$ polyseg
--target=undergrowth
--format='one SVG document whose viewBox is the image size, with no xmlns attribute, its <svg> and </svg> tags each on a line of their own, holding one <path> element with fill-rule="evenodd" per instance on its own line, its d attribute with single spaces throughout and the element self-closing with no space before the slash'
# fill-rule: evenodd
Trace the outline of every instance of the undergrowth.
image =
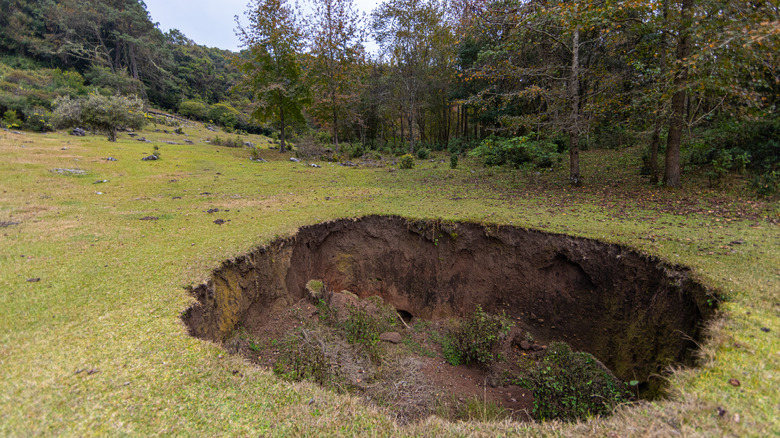
<svg viewBox="0 0 780 438">
<path fill-rule="evenodd" d="M 540 420 L 566 420 L 571 421 L 582 420 L 598 415 L 609 415 L 617 405 L 632 400 L 632 394 L 626 385 L 601 366 L 593 356 L 585 352 L 573 352 L 567 343 L 555 342 L 550 345 L 544 358 L 531 369 L 527 379 L 520 379 L 516 382 L 534 391 L 534 417 Z"/>
</svg>

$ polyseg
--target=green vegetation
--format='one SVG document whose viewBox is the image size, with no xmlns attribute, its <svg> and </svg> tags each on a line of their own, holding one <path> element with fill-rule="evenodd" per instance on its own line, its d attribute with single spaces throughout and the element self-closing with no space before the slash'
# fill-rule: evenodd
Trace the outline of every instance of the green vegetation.
<svg viewBox="0 0 780 438">
<path fill-rule="evenodd" d="M 410 154 L 406 154 L 400 157 L 399 166 L 400 169 L 410 169 L 414 168 L 414 157 Z"/>
<path fill-rule="evenodd" d="M 143 103 L 140 99 L 117 96 L 106 97 L 99 95 L 92 94 L 85 98 L 72 100 L 68 97 L 60 98 L 54 102 L 54 114 L 55 122 L 58 127 L 84 127 L 104 133 L 108 136 L 108 141 L 115 142 L 117 137 L 117 133 L 119 129 L 129 128 L 134 130 L 141 129 L 147 122 L 146 116 L 143 110 Z"/>
<path fill-rule="evenodd" d="M 584 420 L 597 415 L 610 415 L 617 405 L 628 401 L 633 397 L 628 387 L 599 364 L 593 356 L 584 352 L 573 352 L 566 343 L 554 342 L 550 346 L 541 362 L 531 370 L 527 381 L 521 379 L 520 383 L 533 390 L 534 398 L 534 417 L 540 420 L 556 419 L 561 420 Z"/>
<path fill-rule="evenodd" d="M 611 177 L 589 183 L 573 194 L 566 182 L 566 164 L 539 175 L 525 170 L 484 169 L 474 158 L 463 157 L 454 171 L 445 163 L 418 162 L 412 171 L 390 172 L 383 168 L 326 166 L 318 170 L 291 162 L 264 148 L 257 153 L 269 163 L 250 163 L 247 150 L 208 146 L 203 140 L 215 134 L 198 125 L 183 128 L 196 144 L 165 145 L 165 158 L 151 166 L 138 159 L 151 148 L 121 133 L 113 144 L 101 136 L 74 137 L 61 133 L 33 134 L 0 131 L 1 226 L 0 233 L 0 353 L 1 435 L 11 436 L 54 433 L 75 436 L 130 434 L 215 435 L 430 435 L 519 434 L 555 436 L 628 435 L 631 429 L 664 436 L 679 434 L 771 436 L 780 431 L 776 372 L 780 365 L 775 335 L 780 329 L 776 313 L 780 251 L 777 241 L 780 208 L 775 200 L 756 198 L 749 189 L 750 179 L 730 179 L 712 189 L 704 172 L 690 172 L 686 191 L 670 191 L 646 185 L 637 175 L 642 165 L 639 146 L 618 152 L 598 149 L 582 152 L 583 173 L 607 172 Z M 387 214 L 514 225 L 620 243 L 675 264 L 689 265 L 697 279 L 722 294 L 722 319 L 713 323 L 703 345 L 701 369 L 678 371 L 668 376 L 670 399 L 620 408 L 615 415 L 582 425 L 449 422 L 434 418 L 419 424 L 398 426 L 381 411 L 308 383 L 291 383 L 227 353 L 218 345 L 189 337 L 178 316 L 193 300 L 181 286 L 199 284 L 221 263 L 310 223 L 368 214 Z M 158 145 L 174 136 L 148 129 L 138 133 Z M 72 177 L 49 172 L 60 167 L 79 167 L 88 177 Z M 268 139 L 249 134 L 244 139 L 264 146 Z M 145 216 L 159 217 L 157 221 L 140 221 Z"/>
<path fill-rule="evenodd" d="M 777 9 L 772 3 L 723 0 L 558 2 L 490 1 L 448 10 L 439 2 L 391 0 L 378 6 L 369 23 L 383 56 L 374 60 L 365 53 L 350 3 L 318 0 L 316 7 L 346 12 L 336 20 L 321 14 L 308 27 L 279 0 L 253 1 L 245 51 L 238 53 L 200 46 L 175 29 L 163 34 L 137 0 L 61 0 L 53 1 L 0 1 L 0 348 L 0 436 L 60 435 L 345 436 L 531 435 L 536 436 L 779 436 L 778 331 L 780 177 Z M 538 386 L 538 417 L 595 418 L 586 424 L 449 422 L 436 418 L 401 427 L 381 411 L 307 382 L 340 381 L 330 366 L 337 351 L 324 351 L 319 340 L 335 334 L 299 328 L 279 342 L 278 376 L 226 353 L 219 345 L 189 337 L 178 316 L 193 300 L 182 287 L 201 283 L 218 264 L 310 223 L 371 213 L 513 225 L 623 244 L 673 264 L 690 266 L 694 276 L 724 299 L 700 353 L 700 368 L 669 373 L 669 400 L 618 407 L 612 418 L 597 417 L 637 388 L 621 386 L 599 371 L 591 357 L 552 345 L 543 366 L 524 378 Z M 476 334 L 484 327 L 495 341 L 509 322 L 483 313 L 462 332 L 438 338 L 446 360 L 453 364 L 494 360 L 490 344 Z M 289 141 L 304 143 L 314 159 L 330 155 L 338 161 L 379 153 L 400 156 L 402 173 L 379 168 L 298 165 L 267 149 L 269 142 L 270 135 L 283 151 Z M 144 110 L 147 122 L 178 127 L 178 134 L 157 130 L 140 131 L 149 142 L 166 144 L 166 158 L 152 166 L 139 160 L 149 149 L 117 128 L 141 129 Z M 354 313 L 349 329 L 355 343 L 339 349 L 375 345 L 376 326 L 390 322 Z M 470 399 L 462 418 L 485 420 L 503 417 L 492 405 Z M 64 124 L 82 124 L 110 137 L 74 137 L 56 131 L 55 110 Z M 196 121 L 222 126 L 224 139 L 202 125 L 149 114 L 151 108 L 170 110 Z M 263 147 L 213 148 L 216 143 L 242 146 L 246 140 Z M 261 21 L 277 15 L 287 28 Z M 282 45 L 263 45 L 266 35 Z M 320 304 L 320 318 L 333 319 Z M 187 135 L 187 145 L 173 135 Z"/>
<path fill-rule="evenodd" d="M 450 364 L 460 363 L 486 365 L 498 359 L 493 352 L 499 341 L 507 335 L 513 324 L 504 313 L 497 315 L 492 315 L 485 312 L 478 304 L 475 311 L 465 320 L 461 324 L 457 331 L 451 335 L 453 340 L 442 344 L 442 348 L 451 352 L 445 356 Z M 454 344 L 458 349 L 451 351 Z"/>
</svg>

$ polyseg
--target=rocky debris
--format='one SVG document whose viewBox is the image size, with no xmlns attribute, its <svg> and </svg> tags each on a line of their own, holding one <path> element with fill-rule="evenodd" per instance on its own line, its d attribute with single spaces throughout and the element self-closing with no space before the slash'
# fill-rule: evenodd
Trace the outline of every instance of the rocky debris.
<svg viewBox="0 0 780 438">
<path fill-rule="evenodd" d="M 519 345 L 522 350 L 529 350 L 532 348 L 532 344 L 529 342 L 525 340 L 524 340 L 520 342 Z"/>
<path fill-rule="evenodd" d="M 245 147 L 254 147 L 256 146 L 253 142 L 247 141 L 245 141 L 244 144 Z"/>
<path fill-rule="evenodd" d="M 396 344 L 398 344 L 402 342 L 402 336 L 397 332 L 385 332 L 380 335 L 379 339 L 382 341 L 391 343 Z"/>
<path fill-rule="evenodd" d="M 205 128 L 210 131 L 214 132 L 218 132 L 218 128 L 216 126 L 212 125 L 206 125 Z"/>
<path fill-rule="evenodd" d="M 25 281 L 32 283 L 35 283 L 40 282 L 41 279 L 37 277 L 35 278 L 29 278 Z"/>
<path fill-rule="evenodd" d="M 112 157 L 108 157 L 104 159 L 107 161 L 111 161 L 112 162 L 119 161 L 116 158 Z"/>
<path fill-rule="evenodd" d="M 194 144 L 194 142 L 188 139 L 186 139 L 183 141 L 187 144 L 191 144 L 190 145 Z"/>
<path fill-rule="evenodd" d="M 139 134 L 132 132 L 128 134 L 128 136 L 133 137 L 139 136 L 137 135 Z"/>
<path fill-rule="evenodd" d="M 0 228 L 4 228 L 9 227 L 15 225 L 19 225 L 20 223 L 21 222 L 9 221 L 0 221 Z"/>
<path fill-rule="evenodd" d="M 69 149 L 67 147 L 63 147 L 59 150 L 63 150 L 64 151 Z"/>
<path fill-rule="evenodd" d="M 158 160 L 159 158 L 157 155 L 153 154 L 142 158 L 142 161 L 151 161 Z"/>
<path fill-rule="evenodd" d="M 251 161 L 267 163 L 267 161 L 262 158 L 258 157 L 259 158 L 250 158 Z"/>
<path fill-rule="evenodd" d="M 158 217 L 152 216 L 146 216 L 141 218 L 138 220 L 149 221 L 155 221 L 159 219 Z"/>
<path fill-rule="evenodd" d="M 226 221 L 222 219 L 216 219 L 218 220 L 215 220 L 212 222 L 218 225 L 221 225 L 226 223 Z"/>
<path fill-rule="evenodd" d="M 295 157 L 291 157 L 289 160 L 292 162 L 300 162 L 300 160 L 299 159 Z"/>
<path fill-rule="evenodd" d="M 50 172 L 65 175 L 86 175 L 87 172 L 84 170 L 72 168 L 54 168 L 56 169 L 51 169 Z"/>
<path fill-rule="evenodd" d="M 210 208 L 212 209 L 208 209 L 206 212 L 209 214 L 215 213 L 220 211 L 220 209 L 218 208 Z"/>
<path fill-rule="evenodd" d="M 102 180 L 98 180 L 93 183 L 94 184 L 100 184 L 109 182 L 109 180 L 104 179 Z"/>
<path fill-rule="evenodd" d="M 350 161 L 345 161 L 338 163 L 342 166 L 349 167 L 353 167 L 357 166 L 356 164 Z"/>
<path fill-rule="evenodd" d="M 174 145 L 178 145 L 179 143 L 172 141 L 164 141 L 165 144 Z"/>
<path fill-rule="evenodd" d="M 86 136 L 86 132 L 84 129 L 80 128 L 75 128 L 71 131 L 70 135 L 77 136 Z"/>
<path fill-rule="evenodd" d="M 310 163 L 310 167 L 317 168 L 321 168 L 321 166 L 317 164 L 313 163 Z"/>
</svg>

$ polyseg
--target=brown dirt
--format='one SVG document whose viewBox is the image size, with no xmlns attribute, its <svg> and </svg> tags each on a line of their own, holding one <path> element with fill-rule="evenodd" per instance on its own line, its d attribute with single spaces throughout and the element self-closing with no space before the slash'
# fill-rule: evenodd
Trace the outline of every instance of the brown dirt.
<svg viewBox="0 0 780 438">
<path fill-rule="evenodd" d="M 182 315 L 193 336 L 219 342 L 230 340 L 239 326 L 270 339 L 284 329 L 315 317 L 313 306 L 301 304 L 307 281 L 320 278 L 333 290 L 350 290 L 361 298 L 377 295 L 404 315 L 441 324 L 452 318 L 464 318 L 479 305 L 492 314 L 505 311 L 516 324 L 515 331 L 528 334 L 542 344 L 557 340 L 567 342 L 574 350 L 590 352 L 623 380 L 639 380 L 643 397 L 658 396 L 664 382 L 659 377 L 670 365 L 692 365 L 696 344 L 701 338 L 701 323 L 714 312 L 706 289 L 691 279 L 685 267 L 675 266 L 624 247 L 591 240 L 503 226 L 409 220 L 397 217 L 370 216 L 365 218 L 340 220 L 304 227 L 295 236 L 275 241 L 235 260 L 226 261 L 207 282 L 191 290 L 198 301 Z M 455 392 L 494 400 L 517 413 L 529 409 L 530 396 L 516 388 L 493 388 L 485 378 L 499 371 L 441 365 L 441 355 L 436 358 L 421 357 L 420 369 L 429 391 Z M 517 336 L 501 347 L 506 356 L 522 354 Z M 258 356 L 270 362 L 273 351 L 264 346 Z M 422 333 L 413 333 L 415 342 L 426 343 Z"/>
<path fill-rule="evenodd" d="M 520 330 L 513 330 L 496 352 L 506 358 L 489 368 L 463 365 L 453 366 L 445 361 L 440 344 L 433 339 L 435 335 L 441 336 L 448 331 L 454 320 L 430 322 L 414 318 L 406 327 L 399 319 L 394 329 L 401 335 L 403 342 L 396 345 L 390 342 L 382 343 L 383 358 L 380 368 L 385 367 L 385 372 L 379 372 L 367 363 L 366 369 L 350 370 L 343 366 L 338 372 L 351 391 L 362 393 L 368 399 L 395 412 L 398 422 L 405 423 L 433 414 L 464 420 L 465 407 L 470 400 L 480 403 L 492 403 L 503 409 L 505 416 L 520 420 L 530 420 L 533 407 L 532 391 L 501 380 L 502 372 L 518 371 L 514 365 L 521 354 L 538 360 L 543 354 L 542 347 L 537 344 L 538 351 L 523 351 L 512 339 L 521 336 Z M 223 344 L 230 354 L 239 354 L 255 364 L 271 369 L 276 365 L 280 352 L 280 341 L 288 334 L 303 326 L 312 331 L 323 325 L 317 308 L 309 301 L 302 299 L 291 307 L 275 312 L 262 324 L 250 327 L 243 327 Z M 360 308 L 371 308 L 374 304 L 365 304 L 365 300 L 339 299 L 345 294 L 333 294 L 340 300 L 330 300 L 331 308 L 343 315 L 348 303 Z M 342 350 L 341 357 L 351 354 L 358 355 L 359 350 Z M 352 357 L 348 362 L 359 362 L 359 358 Z"/>
</svg>

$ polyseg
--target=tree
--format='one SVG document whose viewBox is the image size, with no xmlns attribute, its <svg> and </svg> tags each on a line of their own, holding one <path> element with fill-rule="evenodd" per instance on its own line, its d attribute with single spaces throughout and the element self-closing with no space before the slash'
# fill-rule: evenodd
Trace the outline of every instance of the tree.
<svg viewBox="0 0 780 438">
<path fill-rule="evenodd" d="M 676 56 L 676 65 L 673 86 L 675 90 L 672 99 L 665 163 L 664 184 L 670 187 L 680 187 L 681 181 L 680 148 L 684 119 L 683 113 L 685 109 L 686 91 L 684 87 L 688 78 L 688 58 L 691 52 L 692 40 L 691 32 L 694 0 L 682 0 Z"/>
<path fill-rule="evenodd" d="M 469 102 L 474 105 L 479 105 L 483 112 L 492 112 L 503 129 L 522 134 L 548 127 L 566 133 L 569 139 L 570 171 L 569 179 L 572 185 L 580 185 L 579 146 L 581 135 L 587 131 L 585 110 L 596 113 L 596 104 L 607 105 L 594 99 L 585 103 L 582 98 L 594 95 L 597 85 L 605 82 L 602 77 L 607 70 L 604 64 L 609 55 L 604 53 L 609 37 L 612 15 L 616 10 L 612 0 L 547 2 L 542 0 L 510 1 L 492 3 L 475 23 L 479 38 L 486 42 L 470 71 L 470 77 L 486 84 Z"/>
<path fill-rule="evenodd" d="M 68 97 L 63 97 L 54 102 L 55 109 L 54 113 L 57 125 L 61 127 L 83 126 L 95 131 L 106 133 L 109 141 L 115 142 L 118 130 L 122 128 L 141 129 L 146 123 L 143 101 L 137 97 L 115 96 L 108 97 L 95 94 L 91 94 L 87 97 L 73 100 Z"/>
<path fill-rule="evenodd" d="M 286 132 L 287 128 L 303 121 L 302 109 L 307 100 L 308 92 L 302 79 L 299 54 L 303 46 L 303 35 L 293 10 L 284 0 L 254 0 L 245 14 L 249 21 L 249 28 L 244 28 L 236 18 L 238 25 L 238 35 L 244 46 L 250 50 L 247 58 L 238 58 L 239 68 L 244 73 L 243 86 L 253 93 L 256 100 L 256 107 L 252 114 L 256 119 L 274 122 L 280 131 L 280 153 L 285 152 Z"/>
<path fill-rule="evenodd" d="M 359 97 L 360 85 L 360 67 L 364 60 L 363 38 L 360 19 L 351 0 L 315 0 L 313 13 L 310 18 L 309 31 L 311 35 L 307 74 L 308 81 L 312 86 L 313 99 L 310 111 L 318 120 L 331 127 L 336 152 L 339 152 L 339 129 L 344 122 L 353 120 L 357 117 L 356 106 Z"/>
<path fill-rule="evenodd" d="M 432 42 L 438 38 L 437 33 L 442 32 L 444 11 L 442 6 L 434 0 L 390 0 L 381 5 L 373 12 L 372 23 L 376 39 L 392 65 L 401 107 L 404 116 L 400 121 L 402 137 L 404 130 L 404 117 L 408 133 L 409 151 L 414 154 L 414 131 L 415 121 L 420 113 L 424 88 L 435 52 L 432 47 Z"/>
</svg>

